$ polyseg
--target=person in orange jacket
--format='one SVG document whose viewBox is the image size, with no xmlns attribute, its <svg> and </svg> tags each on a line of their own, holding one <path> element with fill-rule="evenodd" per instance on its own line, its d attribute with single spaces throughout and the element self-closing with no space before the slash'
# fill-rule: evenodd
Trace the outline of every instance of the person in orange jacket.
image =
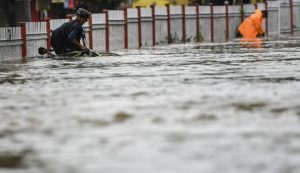
<svg viewBox="0 0 300 173">
<path fill-rule="evenodd" d="M 252 15 L 245 19 L 239 27 L 239 31 L 243 38 L 255 38 L 258 36 L 264 36 L 264 33 L 262 25 L 262 20 L 268 16 L 268 12 L 266 11 L 262 11 L 258 9 Z"/>
</svg>

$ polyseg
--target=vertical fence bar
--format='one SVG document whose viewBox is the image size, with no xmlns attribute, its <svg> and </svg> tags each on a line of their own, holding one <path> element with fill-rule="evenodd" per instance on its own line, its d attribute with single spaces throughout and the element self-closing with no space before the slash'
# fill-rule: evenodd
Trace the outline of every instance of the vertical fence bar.
<svg viewBox="0 0 300 173">
<path fill-rule="evenodd" d="M 194 7 L 196 7 L 196 41 L 199 42 L 200 42 L 200 34 L 199 19 L 199 5 L 198 4 Z"/>
<path fill-rule="evenodd" d="M 214 42 L 214 16 L 213 3 L 210 3 L 210 8 L 211 18 L 210 16 L 211 22 L 211 42 Z"/>
<path fill-rule="evenodd" d="M 127 8 L 126 6 L 123 10 L 124 14 L 124 48 L 127 49 L 128 49 L 128 13 Z"/>
<path fill-rule="evenodd" d="M 109 52 L 109 15 L 108 10 L 103 10 L 103 11 L 105 14 L 106 28 L 105 27 L 106 35 L 105 33 L 106 43 L 106 52 Z"/>
<path fill-rule="evenodd" d="M 19 24 L 21 29 L 21 33 L 22 45 L 22 63 L 25 63 L 26 61 L 27 52 L 26 51 L 26 45 L 27 47 L 26 42 L 26 27 L 25 22 L 20 22 Z"/>
<path fill-rule="evenodd" d="M 151 5 L 152 19 L 152 46 L 154 47 L 156 43 L 156 25 L 155 10 L 155 5 Z"/>
<path fill-rule="evenodd" d="M 226 25 L 226 31 L 225 38 L 227 42 L 229 39 L 229 22 L 228 7 L 228 3 L 229 5 L 228 1 L 225 1 L 225 9 L 226 23 L 225 21 Z"/>
<path fill-rule="evenodd" d="M 293 15 L 293 0 L 289 0 L 290 6 L 290 21 L 291 35 L 295 34 L 294 33 L 294 29 L 293 28 L 294 24 Z"/>
<path fill-rule="evenodd" d="M 67 16 L 67 20 L 68 18 L 70 23 L 72 20 L 72 14 L 67 14 L 66 18 Z"/>
<path fill-rule="evenodd" d="M 240 5 L 240 16 L 241 14 L 240 19 L 240 23 L 242 23 L 244 19 L 244 5 L 242 2 Z"/>
<path fill-rule="evenodd" d="M 259 9 L 258 8 L 258 7 L 257 3 L 254 4 L 255 10 Z"/>
<path fill-rule="evenodd" d="M 89 32 L 89 48 L 92 49 L 93 49 L 93 35 L 92 20 L 92 15 L 89 15 L 88 26 L 89 24 L 88 28 L 89 28 L 88 34 Z"/>
<path fill-rule="evenodd" d="M 167 30 L 168 34 L 167 32 L 168 36 L 168 44 L 172 43 L 171 42 L 171 27 L 170 12 L 170 5 L 168 4 L 166 4 L 167 12 Z"/>
<path fill-rule="evenodd" d="M 280 18 L 281 14 L 281 8 L 280 10 L 281 6 L 281 5 L 280 1 L 277 1 L 278 11 L 278 16 L 277 14 L 278 22 L 277 24 L 278 26 L 277 30 L 278 28 L 278 37 L 282 36 L 281 35 L 281 25 L 280 27 L 281 23 L 281 18 L 280 20 L 281 16 Z"/>
<path fill-rule="evenodd" d="M 51 38 L 50 23 L 50 19 L 48 18 L 45 19 L 46 23 L 46 27 L 47 39 L 47 49 L 51 49 Z"/>
<path fill-rule="evenodd" d="M 182 42 L 185 43 L 186 41 L 186 18 L 185 9 L 185 5 L 182 5 Z"/>
<path fill-rule="evenodd" d="M 141 7 L 139 6 L 137 7 L 135 8 L 137 8 L 138 18 L 138 48 L 141 48 L 142 46 L 142 36 L 141 21 Z"/>
<path fill-rule="evenodd" d="M 266 17 L 265 20 L 265 24 L 266 32 L 265 32 L 267 36 L 268 34 L 268 17 Z M 268 11 L 268 4 L 266 0 L 264 0 L 265 8 L 266 11 Z"/>
</svg>

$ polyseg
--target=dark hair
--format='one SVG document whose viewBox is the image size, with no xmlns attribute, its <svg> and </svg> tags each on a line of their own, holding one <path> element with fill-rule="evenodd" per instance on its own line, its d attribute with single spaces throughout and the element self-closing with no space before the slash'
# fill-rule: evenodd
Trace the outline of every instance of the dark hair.
<svg viewBox="0 0 300 173">
<path fill-rule="evenodd" d="M 268 11 L 264 10 L 262 11 L 263 17 L 268 17 Z"/>
</svg>

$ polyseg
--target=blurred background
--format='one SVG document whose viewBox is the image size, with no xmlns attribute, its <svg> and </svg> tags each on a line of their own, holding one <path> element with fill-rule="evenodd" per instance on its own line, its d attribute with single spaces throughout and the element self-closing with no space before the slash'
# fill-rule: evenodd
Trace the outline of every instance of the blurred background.
<svg viewBox="0 0 300 173">
<path fill-rule="evenodd" d="M 112 10 L 121 9 L 125 7 L 135 7 L 137 6 L 148 7 L 153 4 L 158 5 L 170 4 L 173 5 L 195 5 L 193 4 L 207 5 L 210 3 L 217 5 L 223 5 L 226 0 L 6 0 L 1 2 L 0 7 L 0 15 L 2 16 L 0 19 L 0 27 L 9 26 L 18 26 L 18 22 L 41 21 L 48 17 L 52 19 L 65 18 L 67 14 L 72 14 L 78 8 L 84 8 L 94 13 L 101 13 L 103 9 L 108 9 Z M 229 0 L 229 4 L 231 5 L 243 3 L 253 3 L 260 2 L 263 0 Z"/>
</svg>

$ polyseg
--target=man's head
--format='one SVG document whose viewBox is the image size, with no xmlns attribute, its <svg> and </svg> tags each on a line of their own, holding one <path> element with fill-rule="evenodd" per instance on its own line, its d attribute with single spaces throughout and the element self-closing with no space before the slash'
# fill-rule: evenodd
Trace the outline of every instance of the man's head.
<svg viewBox="0 0 300 173">
<path fill-rule="evenodd" d="M 262 12 L 262 16 L 263 18 L 267 18 L 268 16 L 268 11 L 264 10 Z"/>
<path fill-rule="evenodd" d="M 82 8 L 79 8 L 76 12 L 77 17 L 77 21 L 78 19 L 81 25 L 82 24 L 83 25 L 88 19 L 90 15 L 90 14 L 91 13 L 86 10 Z"/>
</svg>

